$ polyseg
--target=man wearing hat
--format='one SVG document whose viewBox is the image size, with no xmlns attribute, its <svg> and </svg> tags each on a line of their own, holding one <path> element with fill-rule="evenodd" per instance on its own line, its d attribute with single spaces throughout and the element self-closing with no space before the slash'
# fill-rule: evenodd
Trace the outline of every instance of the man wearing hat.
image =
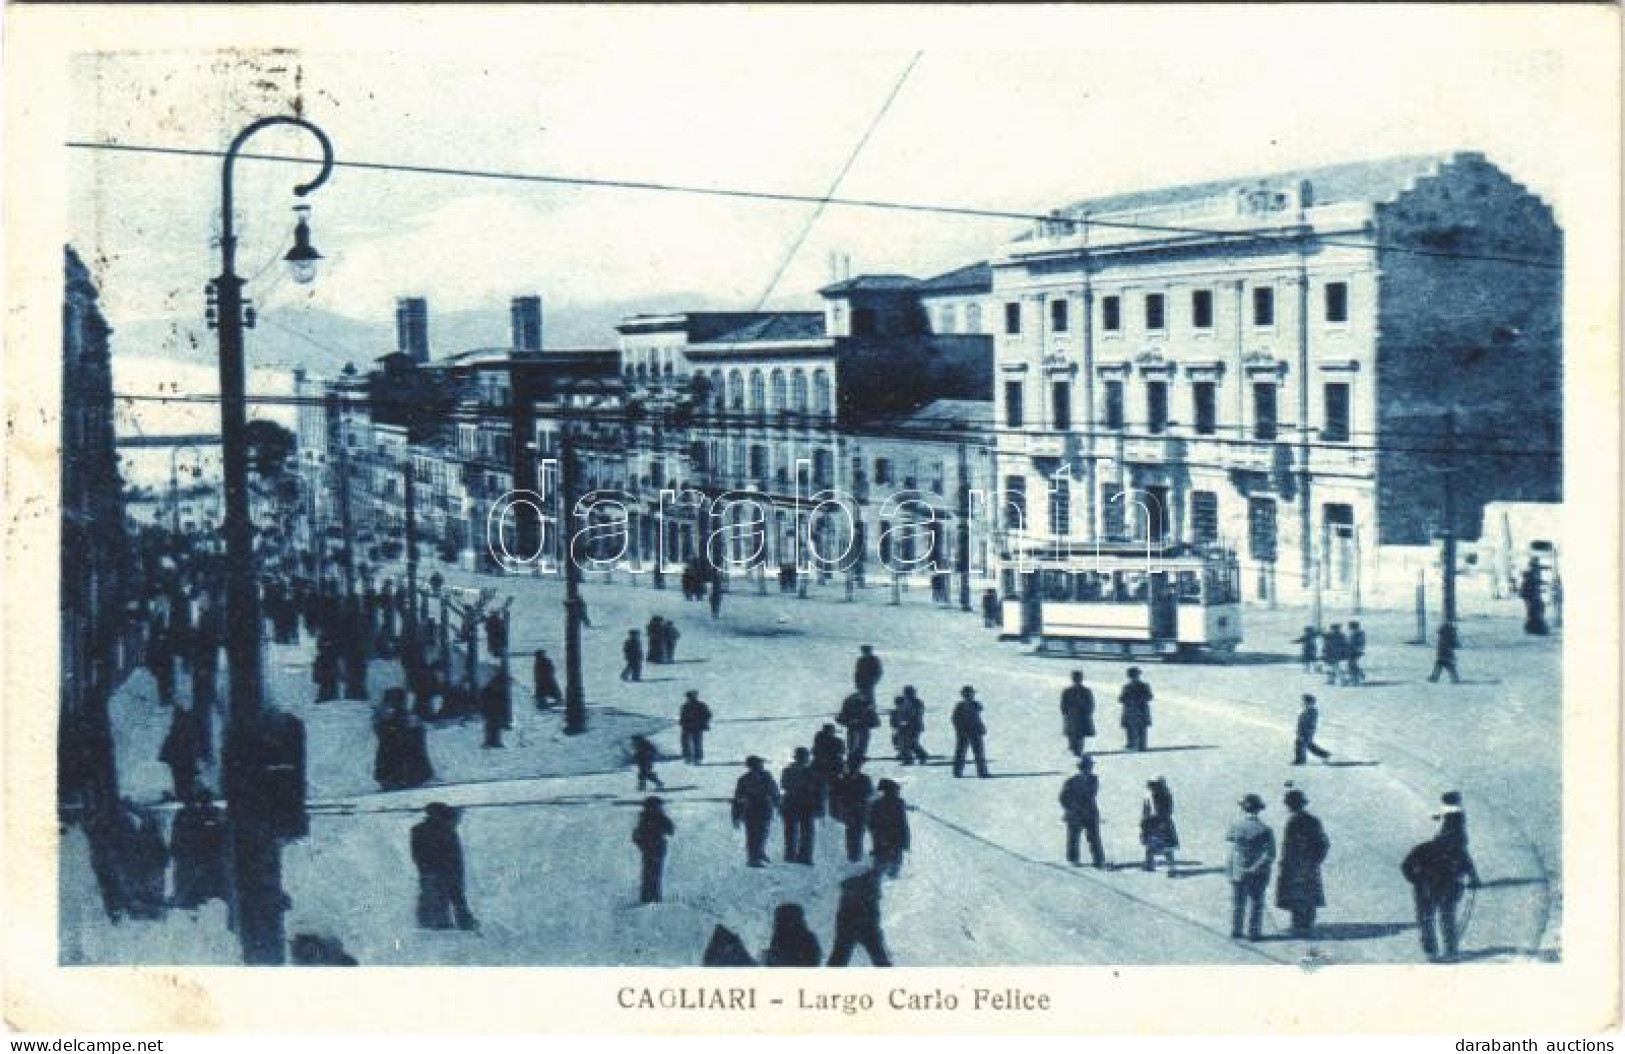
<svg viewBox="0 0 1625 1054">
<path fill-rule="evenodd" d="M 907 806 L 900 794 L 900 785 L 894 780 L 883 778 L 877 784 L 879 796 L 870 810 L 869 825 L 875 866 L 892 879 L 899 875 L 903 857 L 910 847 L 910 833 L 906 815 Z"/>
<path fill-rule="evenodd" d="M 1100 819 L 1098 805 L 1099 780 L 1093 771 L 1093 758 L 1083 757 L 1078 762 L 1079 773 L 1067 779 L 1059 796 L 1067 831 L 1066 856 L 1072 866 L 1081 866 L 1080 849 L 1080 833 L 1087 836 L 1093 868 L 1104 869 L 1105 861 L 1100 833 Z"/>
<path fill-rule="evenodd" d="M 1332 755 L 1314 742 L 1319 718 L 1315 696 L 1305 693 L 1302 697 L 1302 707 L 1297 721 L 1293 765 L 1297 766 L 1306 764 L 1306 755 L 1312 753 L 1323 761 L 1329 761 Z"/>
<path fill-rule="evenodd" d="M 696 765 L 702 763 L 704 754 L 704 735 L 709 729 L 713 714 L 708 705 L 701 700 L 696 690 L 687 690 L 679 712 L 679 723 L 683 756 L 686 763 Z"/>
<path fill-rule="evenodd" d="M 440 802 L 433 802 L 425 807 L 426 818 L 411 829 L 411 854 L 419 872 L 420 888 L 417 913 L 419 926 L 431 929 L 450 929 L 454 921 L 458 929 L 473 930 L 479 927 L 467 904 L 464 889 L 464 859 L 457 829 L 459 810 Z"/>
<path fill-rule="evenodd" d="M 1257 816 L 1266 807 L 1259 795 L 1249 793 L 1238 802 L 1244 816 L 1231 826 L 1226 838 L 1231 844 L 1228 873 L 1232 888 L 1232 939 L 1242 939 L 1243 921 L 1246 916 L 1248 940 L 1262 940 L 1262 922 L 1264 899 L 1276 853 L 1274 834 Z"/>
<path fill-rule="evenodd" d="M 982 704 L 975 699 L 974 687 L 966 686 L 961 689 L 961 699 L 952 712 L 951 719 L 956 735 L 956 742 L 953 765 L 954 778 L 962 778 L 967 752 L 974 753 L 978 778 L 988 778 L 989 774 L 986 763 L 984 739 L 986 734 L 986 727 L 981 716 Z"/>
<path fill-rule="evenodd" d="M 1324 906 L 1321 866 L 1329 851 L 1330 844 L 1320 820 L 1306 811 L 1308 800 L 1302 791 L 1295 788 L 1285 793 L 1284 804 L 1292 814 L 1283 828 L 1279 871 L 1276 887 L 1276 906 L 1290 912 L 1292 936 L 1302 938 L 1310 936 L 1318 908 Z"/>
<path fill-rule="evenodd" d="M 1132 665 L 1126 672 L 1128 680 L 1120 692 L 1121 716 L 1121 725 L 1125 729 L 1127 750 L 1143 752 L 1148 749 L 1148 729 L 1152 723 L 1150 704 L 1153 698 L 1153 694 L 1148 684 L 1141 680 L 1141 668 Z"/>
<path fill-rule="evenodd" d="M 743 825 L 746 832 L 747 866 L 755 868 L 763 867 L 768 861 L 765 850 L 766 841 L 772 818 L 780 803 L 780 789 L 765 768 L 765 760 L 752 754 L 745 761 L 747 771 L 738 780 L 732 802 L 732 817 L 735 828 Z"/>
<path fill-rule="evenodd" d="M 1063 731 L 1070 751 L 1076 756 L 1081 757 L 1086 746 L 1087 737 L 1095 735 L 1094 717 L 1095 701 L 1092 691 L 1084 684 L 1084 674 L 1080 669 L 1071 673 L 1071 685 L 1062 692 L 1060 708 L 1063 719 Z"/>
<path fill-rule="evenodd" d="M 1464 814 L 1460 811 L 1461 795 L 1453 791 L 1443 795 L 1444 812 L 1437 817 L 1441 820 L 1440 830 L 1434 837 L 1413 847 L 1402 862 L 1401 872 L 1412 886 L 1421 946 L 1431 960 L 1440 960 L 1440 940 L 1443 945 L 1443 961 L 1454 961 L 1458 954 L 1459 929 L 1456 911 L 1463 892 L 1463 878 L 1474 888 L 1479 884 L 1476 870 L 1467 852 Z"/>
</svg>

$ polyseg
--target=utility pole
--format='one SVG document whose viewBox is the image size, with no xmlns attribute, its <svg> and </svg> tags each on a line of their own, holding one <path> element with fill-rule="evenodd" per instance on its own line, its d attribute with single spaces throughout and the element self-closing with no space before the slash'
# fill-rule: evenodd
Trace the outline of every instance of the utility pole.
<svg viewBox="0 0 1625 1054">
<path fill-rule="evenodd" d="M 564 732 L 571 735 L 586 733 L 587 727 L 583 679 L 581 634 L 584 603 L 581 597 L 581 568 L 572 547 L 572 526 L 578 489 L 576 440 L 573 416 L 566 409 L 561 429 L 561 490 L 562 508 L 559 522 L 562 540 L 566 590 L 565 609 L 566 666 Z"/>
<path fill-rule="evenodd" d="M 342 566 L 346 598 L 355 596 L 354 581 L 356 558 L 352 516 L 350 463 L 348 449 L 350 435 L 346 411 L 341 417 L 339 453 L 341 531 L 343 540 L 344 556 Z"/>
<path fill-rule="evenodd" d="M 1443 534 L 1442 619 L 1446 622 L 1455 622 L 1457 617 L 1456 566 L 1457 542 L 1455 496 L 1455 470 L 1456 413 L 1454 409 L 1445 412 L 1445 434 L 1443 496 Z"/>
<path fill-rule="evenodd" d="M 958 520 L 956 534 L 956 564 L 960 576 L 959 605 L 962 612 L 971 612 L 971 567 L 970 500 L 969 457 L 966 443 L 962 440 L 958 444 Z"/>
<path fill-rule="evenodd" d="M 419 645 L 417 613 L 418 603 L 418 564 L 415 495 L 415 467 L 410 450 L 408 448 L 404 469 L 404 483 L 405 535 L 408 603 L 407 607 L 406 634 L 411 648 L 415 651 Z"/>
</svg>

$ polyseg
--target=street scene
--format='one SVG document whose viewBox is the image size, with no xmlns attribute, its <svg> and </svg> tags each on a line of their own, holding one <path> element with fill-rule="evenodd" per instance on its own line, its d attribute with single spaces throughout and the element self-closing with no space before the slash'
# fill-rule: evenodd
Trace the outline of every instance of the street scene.
<svg viewBox="0 0 1625 1054">
<path fill-rule="evenodd" d="M 1134 96 L 1102 101 L 1087 70 L 922 52 L 866 55 L 837 88 L 811 59 L 771 70 L 748 55 L 699 72 L 668 58 L 606 95 L 616 67 L 583 55 L 552 68 L 527 97 L 484 93 L 472 69 L 379 65 L 373 85 L 337 57 L 270 55 L 212 66 L 141 52 L 79 56 L 63 286 L 59 954 L 62 965 L 866 966 L 1436 965 L 1440 970 L 1564 961 L 1564 604 L 1564 517 L 1564 216 L 1551 169 L 1492 120 L 1307 141 L 1299 117 L 1259 130 L 1269 149 L 1168 165 L 1146 153 L 1094 170 L 1079 156 L 944 175 L 956 136 L 938 117 L 979 90 L 1035 104 L 1018 127 L 1121 119 Z M 187 88 L 164 119 L 126 101 L 175 78 Z M 140 269 L 156 228 L 185 284 Z M 815 105 L 840 117 L 794 134 L 774 119 Z M 410 148 L 369 128 L 387 114 L 422 134 Z M 460 122 L 476 120 L 475 149 L 435 150 Z M 655 133 L 695 106 L 684 135 Z"/>
</svg>

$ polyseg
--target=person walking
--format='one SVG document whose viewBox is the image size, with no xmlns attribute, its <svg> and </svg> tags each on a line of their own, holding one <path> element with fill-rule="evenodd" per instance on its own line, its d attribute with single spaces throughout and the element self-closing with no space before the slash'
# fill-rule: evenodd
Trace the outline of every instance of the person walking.
<svg viewBox="0 0 1625 1054">
<path fill-rule="evenodd" d="M 881 872 L 878 867 L 869 867 L 843 880 L 837 912 L 834 943 L 827 966 L 842 967 L 849 965 L 853 949 L 861 944 L 865 949 L 875 967 L 891 967 L 880 924 Z"/>
<path fill-rule="evenodd" d="M 633 735 L 631 739 L 632 757 L 637 769 L 638 791 L 644 791 L 651 782 L 659 789 L 664 790 L 664 784 L 654 770 L 655 763 L 658 758 L 658 752 L 653 743 L 644 735 Z"/>
<path fill-rule="evenodd" d="M 1340 624 L 1332 624 L 1325 635 L 1322 650 L 1323 664 L 1329 686 L 1347 682 L 1346 674 L 1343 665 L 1348 656 L 1348 640 L 1344 633 Z"/>
<path fill-rule="evenodd" d="M 1094 723 L 1095 700 L 1092 691 L 1084 685 L 1084 671 L 1076 670 L 1071 673 L 1071 685 L 1063 691 L 1060 703 L 1060 711 L 1063 718 L 1063 730 L 1070 752 L 1081 758 L 1086 748 L 1087 738 L 1096 734 Z"/>
<path fill-rule="evenodd" d="M 925 764 L 930 756 L 922 746 L 921 740 L 925 726 L 925 706 L 913 686 L 905 686 L 902 695 L 896 698 L 890 719 L 894 732 L 894 742 L 897 752 L 897 758 L 902 765 Z"/>
<path fill-rule="evenodd" d="M 754 754 L 745 759 L 746 771 L 737 782 L 732 800 L 732 819 L 736 829 L 743 825 L 746 833 L 747 867 L 760 868 L 768 863 L 765 848 L 768 831 L 772 818 L 780 803 L 780 792 L 772 777 L 765 769 L 765 760 Z"/>
<path fill-rule="evenodd" d="M 1319 656 L 1321 637 L 1320 631 L 1315 626 L 1305 626 L 1300 637 L 1294 639 L 1292 643 L 1300 645 L 1300 655 L 1304 673 L 1315 672 L 1319 666 Z"/>
<path fill-rule="evenodd" d="M 878 797 L 870 808 L 869 823 L 872 850 L 875 866 L 890 878 L 898 878 L 905 853 L 910 849 L 910 832 L 906 814 L 907 806 L 900 793 L 900 785 L 894 780 L 883 778 L 877 783 Z"/>
<path fill-rule="evenodd" d="M 878 656 L 874 654 L 872 646 L 865 644 L 860 646 L 860 655 L 854 666 L 854 683 L 857 690 L 872 699 L 883 674 L 883 666 Z"/>
<path fill-rule="evenodd" d="M 848 862 L 860 862 L 863 856 L 863 841 L 869 820 L 870 805 L 874 788 L 869 776 L 861 771 L 863 759 L 849 755 L 845 772 L 838 777 L 831 789 L 831 814 L 845 827 L 845 843 Z"/>
<path fill-rule="evenodd" d="M 996 590 L 990 588 L 983 591 L 981 599 L 981 605 L 984 622 L 984 628 L 997 628 L 999 624 L 999 599 Z"/>
<path fill-rule="evenodd" d="M 543 649 L 536 649 L 533 658 L 533 679 L 536 706 L 540 709 L 549 708 L 556 703 L 562 705 L 564 701 L 564 694 L 558 682 L 555 664 Z"/>
<path fill-rule="evenodd" d="M 1154 697 L 1150 686 L 1141 679 L 1142 670 L 1134 665 L 1126 670 L 1127 681 L 1120 692 L 1121 724 L 1125 731 L 1127 751 L 1143 752 L 1148 749 L 1148 730 L 1152 723 L 1152 718 L 1150 705 Z"/>
<path fill-rule="evenodd" d="M 1264 900 L 1276 852 L 1274 833 L 1257 817 L 1266 807 L 1259 795 L 1249 793 L 1240 800 L 1239 805 L 1244 815 L 1228 829 L 1227 840 L 1231 845 L 1228 867 L 1228 875 L 1232 888 L 1232 939 L 1242 939 L 1245 921 L 1247 939 L 1254 941 L 1262 940 L 1262 921 Z"/>
<path fill-rule="evenodd" d="M 1463 893 L 1464 883 L 1475 888 L 1479 883 L 1464 841 L 1464 824 L 1447 827 L 1442 823 L 1434 837 L 1414 847 L 1403 860 L 1400 871 L 1412 887 L 1421 946 L 1431 961 L 1453 962 L 1458 959 L 1460 934 L 1456 912 Z"/>
<path fill-rule="evenodd" d="M 663 870 L 667 851 L 667 842 L 674 834 L 674 825 L 663 809 L 662 798 L 652 796 L 645 799 L 631 839 L 640 852 L 640 904 L 659 903 L 662 899 Z"/>
<path fill-rule="evenodd" d="M 1437 629 L 1435 661 L 1432 671 L 1428 679 L 1430 683 L 1437 683 L 1442 672 L 1448 672 L 1452 683 L 1460 684 L 1456 655 L 1461 642 L 1454 622 L 1446 621 Z"/>
<path fill-rule="evenodd" d="M 1174 818 L 1174 800 L 1166 781 L 1159 777 L 1148 782 L 1140 822 L 1140 837 L 1145 853 L 1143 867 L 1147 872 L 1154 871 L 1156 856 L 1163 856 L 1167 863 L 1167 877 L 1175 878 L 1176 852 L 1180 845 Z"/>
<path fill-rule="evenodd" d="M 784 862 L 808 865 L 813 864 L 814 823 L 818 802 L 816 779 L 810 769 L 810 751 L 804 747 L 797 747 L 794 752 L 793 761 L 782 770 L 779 784 L 782 797 L 780 808 L 785 840 Z"/>
<path fill-rule="evenodd" d="M 763 955 L 763 965 L 770 967 L 818 967 L 822 962 L 822 951 L 818 940 L 807 925 L 802 905 L 794 903 L 782 903 L 775 909 L 773 930 L 769 946 Z"/>
<path fill-rule="evenodd" d="M 702 764 L 704 755 L 704 735 L 709 730 L 713 712 L 699 697 L 697 690 L 688 690 L 679 711 L 679 724 L 683 757 L 686 763 L 693 765 Z"/>
<path fill-rule="evenodd" d="M 493 674 L 480 693 L 480 706 L 484 732 L 482 748 L 490 749 L 504 748 L 502 732 L 508 726 L 511 712 L 507 675 L 499 671 Z"/>
<path fill-rule="evenodd" d="M 676 646 L 681 634 L 673 622 L 668 619 L 662 619 L 662 641 L 661 645 L 662 661 L 666 664 L 672 664 L 676 662 L 675 655 Z"/>
<path fill-rule="evenodd" d="M 432 802 L 425 807 L 425 819 L 411 829 L 411 854 L 418 871 L 420 884 L 417 914 L 419 927 L 430 929 L 448 929 L 454 927 L 467 931 L 478 929 L 478 924 L 466 900 L 463 850 L 458 832 L 459 810 L 440 802 Z"/>
<path fill-rule="evenodd" d="M 1316 697 L 1305 693 L 1302 697 L 1302 708 L 1297 720 L 1294 753 L 1292 764 L 1297 767 L 1305 764 L 1307 754 L 1312 754 L 1323 761 L 1329 761 L 1333 754 L 1318 745 L 1315 741 L 1319 718 Z"/>
<path fill-rule="evenodd" d="M 1086 756 L 1078 760 L 1078 773 L 1066 781 L 1059 796 L 1066 828 L 1066 857 L 1071 866 L 1081 866 L 1080 847 L 1080 835 L 1087 835 L 1093 868 L 1104 869 L 1106 863 L 1100 833 L 1100 817 L 1098 805 L 1099 779 L 1093 772 L 1094 764 L 1092 759 Z"/>
<path fill-rule="evenodd" d="M 647 660 L 649 664 L 662 664 L 666 661 L 663 648 L 664 640 L 664 620 L 661 616 L 655 615 L 650 618 L 646 626 Z"/>
<path fill-rule="evenodd" d="M 1325 905 L 1321 868 L 1331 846 L 1320 820 L 1307 811 L 1308 799 L 1302 791 L 1295 788 L 1285 794 L 1284 803 L 1291 814 L 1283 828 L 1276 888 L 1276 906 L 1290 912 L 1292 936 L 1305 939 L 1312 935 L 1317 910 Z"/>
<path fill-rule="evenodd" d="M 953 777 L 962 778 L 967 752 L 974 754 L 978 778 L 989 778 L 985 750 L 986 727 L 982 715 L 983 705 L 975 697 L 974 687 L 964 686 L 961 690 L 961 699 L 956 705 L 951 717 L 956 737 L 953 767 Z"/>
<path fill-rule="evenodd" d="M 811 770 L 816 779 L 819 798 L 818 816 L 824 816 L 829 803 L 832 787 L 845 769 L 846 748 L 833 723 L 826 723 L 815 735 L 811 750 Z"/>
<path fill-rule="evenodd" d="M 1366 676 L 1362 664 L 1367 645 L 1367 636 L 1359 621 L 1351 621 L 1347 647 L 1347 683 L 1353 687 L 1365 684 Z"/>
<path fill-rule="evenodd" d="M 1462 863 L 1463 873 L 1469 888 L 1478 888 L 1481 884 L 1477 870 L 1468 848 L 1467 820 L 1462 803 L 1462 794 L 1458 791 L 1448 791 L 1441 796 L 1441 811 L 1437 817 L 1441 823 L 1440 834 L 1449 844 L 1451 851 L 1458 855 Z"/>
<path fill-rule="evenodd" d="M 866 759 L 872 730 L 880 724 L 872 694 L 860 688 L 846 697 L 836 718 L 837 723 L 843 726 L 847 733 L 847 753 L 849 759 Z"/>
<path fill-rule="evenodd" d="M 623 644 L 623 653 L 624 665 L 619 678 L 624 682 L 640 682 L 644 656 L 643 647 L 637 630 L 631 630 Z"/>
<path fill-rule="evenodd" d="M 722 575 L 714 571 L 708 575 L 710 580 L 709 599 L 710 614 L 713 619 L 719 619 L 723 601 L 723 588 Z"/>
</svg>

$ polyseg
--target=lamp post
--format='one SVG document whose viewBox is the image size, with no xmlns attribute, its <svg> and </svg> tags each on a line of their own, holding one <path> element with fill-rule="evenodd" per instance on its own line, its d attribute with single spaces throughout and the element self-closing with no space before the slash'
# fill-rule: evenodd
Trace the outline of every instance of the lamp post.
<svg viewBox="0 0 1625 1054">
<path fill-rule="evenodd" d="M 201 452 L 191 443 L 183 443 L 171 448 L 170 461 L 170 496 L 172 507 L 172 532 L 179 537 L 181 530 L 180 505 L 177 458 L 180 452 L 188 449 L 192 450 L 199 463 L 193 467 L 194 479 L 201 477 Z"/>
<path fill-rule="evenodd" d="M 250 138 L 265 128 L 285 125 L 302 129 L 316 137 L 322 150 L 321 168 L 314 180 L 293 187 L 299 198 L 322 186 L 332 171 L 334 153 L 325 132 L 299 117 L 273 116 L 256 120 L 240 131 L 225 153 L 221 186 L 221 273 L 209 286 L 211 318 L 218 330 L 226 561 L 227 653 L 231 709 L 227 733 L 225 784 L 232 830 L 230 863 L 235 891 L 233 919 L 247 964 L 277 964 L 284 962 L 285 944 L 278 833 L 272 789 L 287 789 L 290 779 L 298 779 L 299 806 L 302 810 L 303 759 L 274 766 L 265 755 L 271 739 L 303 755 L 302 729 L 279 728 L 280 736 L 268 736 L 263 717 L 263 675 L 260 641 L 261 630 L 247 479 L 244 329 L 253 325 L 253 309 L 243 296 L 244 281 L 236 272 L 237 239 L 233 221 L 233 172 L 239 152 Z M 307 206 L 299 211 L 294 247 L 284 256 L 299 283 L 311 281 L 319 255 L 310 245 Z"/>
</svg>

